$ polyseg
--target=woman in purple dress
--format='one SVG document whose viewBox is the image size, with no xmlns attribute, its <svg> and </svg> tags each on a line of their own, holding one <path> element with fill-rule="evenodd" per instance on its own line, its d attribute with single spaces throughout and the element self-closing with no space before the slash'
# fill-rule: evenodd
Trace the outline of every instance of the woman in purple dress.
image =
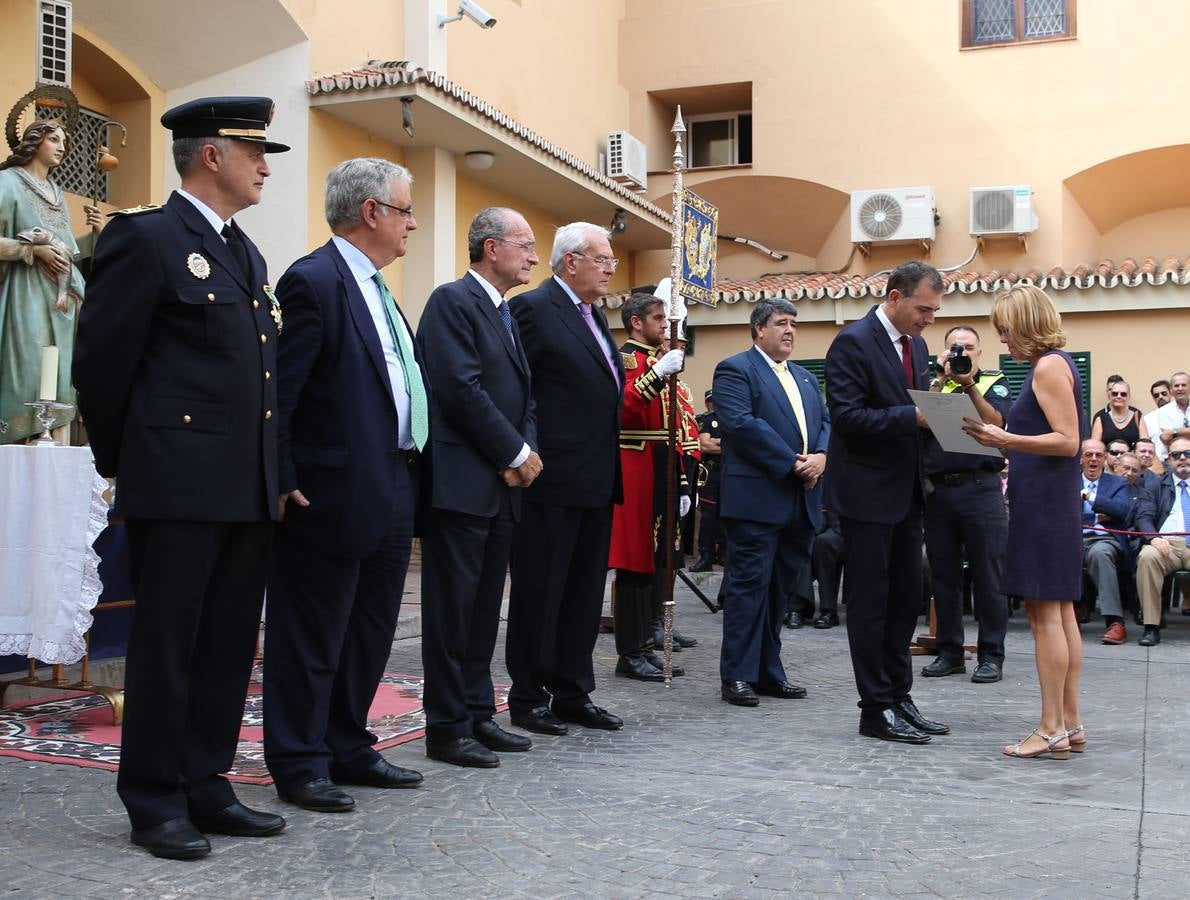
<svg viewBox="0 0 1190 900">
<path fill-rule="evenodd" d="M 996 298 L 990 320 L 1012 356 L 1030 362 L 1030 372 L 1003 428 L 968 418 L 965 430 L 980 444 L 1005 450 L 1009 458 L 1011 474 L 1008 481 L 1009 533 L 1002 587 L 1006 594 L 1023 598 L 1035 643 L 1035 656 L 1041 691 L 1040 725 L 1027 737 L 1003 750 L 1011 757 L 1064 759 L 1085 749 L 1086 739 L 1079 713 L 1079 684 L 1082 660 L 1082 642 L 1074 607 L 1082 586 L 1082 553 L 1080 441 L 1085 429 L 1081 404 L 1081 381 L 1071 357 L 1060 349 L 1066 342 L 1059 315 L 1049 297 L 1039 288 L 1020 284 Z"/>
</svg>

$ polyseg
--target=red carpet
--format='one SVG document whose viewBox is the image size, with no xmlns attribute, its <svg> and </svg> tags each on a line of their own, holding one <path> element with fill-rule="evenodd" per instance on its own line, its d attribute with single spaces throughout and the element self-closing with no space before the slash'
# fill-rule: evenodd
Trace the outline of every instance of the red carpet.
<svg viewBox="0 0 1190 900">
<path fill-rule="evenodd" d="M 35 761 L 102 768 L 114 771 L 118 768 L 121 729 L 113 724 L 111 708 L 101 697 L 88 694 L 74 694 L 68 697 L 49 700 L 34 700 L 0 709 L 0 755 Z M 369 728 L 379 739 L 375 747 L 379 750 L 424 737 L 425 719 L 422 704 L 422 678 L 386 672 L 369 713 Z M 228 774 L 230 780 L 243 783 L 272 784 L 263 757 L 261 671 L 259 664 L 254 670 L 247 698 L 234 767 Z M 495 685 L 498 710 L 506 709 L 507 685 Z"/>
</svg>

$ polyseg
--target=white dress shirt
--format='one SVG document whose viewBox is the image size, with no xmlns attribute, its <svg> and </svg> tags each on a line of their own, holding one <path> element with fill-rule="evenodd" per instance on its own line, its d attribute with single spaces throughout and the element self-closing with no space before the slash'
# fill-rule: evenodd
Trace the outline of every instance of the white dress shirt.
<svg viewBox="0 0 1190 900">
<path fill-rule="evenodd" d="M 382 349 L 396 408 L 398 423 L 398 444 L 401 449 L 410 449 L 414 447 L 410 426 L 410 399 L 399 354 L 392 335 L 378 286 L 371 278 L 378 271 L 365 254 L 348 241 L 335 234 L 331 240 L 346 262 L 365 301 L 377 332 Z M 405 329 L 412 346 L 412 336 L 399 315 L 394 327 Z M 409 360 L 410 365 L 416 365 L 416 360 Z"/>
<path fill-rule="evenodd" d="M 1181 490 L 1180 485 L 1183 480 L 1173 477 L 1174 501 L 1169 513 L 1159 529 L 1162 534 L 1176 533 L 1180 534 L 1189 530 L 1183 520 L 1183 512 L 1181 504 Z"/>
<path fill-rule="evenodd" d="M 203 217 L 211 226 L 214 231 L 222 238 L 222 230 L 225 225 L 230 225 L 231 219 L 224 221 L 208 206 L 202 201 L 193 195 L 183 189 L 177 188 L 176 192 L 190 202 L 200 213 Z M 227 243 L 225 237 L 223 242 Z"/>
<path fill-rule="evenodd" d="M 474 278 L 485 292 L 498 310 L 504 299 L 496 289 L 473 269 L 469 269 L 467 274 Z M 508 464 L 508 468 L 517 468 L 527 460 L 531 452 L 531 448 L 526 442 L 515 458 Z"/>
</svg>

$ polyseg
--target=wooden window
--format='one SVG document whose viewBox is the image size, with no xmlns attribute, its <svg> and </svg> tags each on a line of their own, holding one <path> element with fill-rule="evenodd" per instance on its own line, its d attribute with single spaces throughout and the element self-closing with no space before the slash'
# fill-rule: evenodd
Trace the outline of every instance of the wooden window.
<svg viewBox="0 0 1190 900">
<path fill-rule="evenodd" d="M 48 0 L 41 0 L 38 5 L 38 65 L 36 83 L 69 87 L 71 76 L 71 32 L 72 6 L 70 2 L 52 2 Z"/>
<path fill-rule="evenodd" d="M 962 46 L 968 48 L 999 46 L 1007 44 L 1059 40 L 1073 38 L 1076 34 L 1075 0 L 962 0 Z"/>
<path fill-rule="evenodd" d="M 687 120 L 688 137 L 687 144 L 687 167 L 694 168 L 740 165 L 752 163 L 752 111 L 735 112 L 690 116 Z"/>
</svg>

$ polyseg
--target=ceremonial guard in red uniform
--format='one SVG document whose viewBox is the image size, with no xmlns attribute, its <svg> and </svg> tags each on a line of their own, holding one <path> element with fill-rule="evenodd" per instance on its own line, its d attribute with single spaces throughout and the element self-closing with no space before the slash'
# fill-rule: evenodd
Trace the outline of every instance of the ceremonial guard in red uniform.
<svg viewBox="0 0 1190 900">
<path fill-rule="evenodd" d="M 663 681 L 661 660 L 651 649 L 660 615 L 664 583 L 663 513 L 666 494 L 666 459 L 672 459 L 679 467 L 679 515 L 687 513 L 692 505 L 698 454 L 698 433 L 688 388 L 679 382 L 680 414 L 675 457 L 668 448 L 668 398 L 665 379 L 682 368 L 684 351 L 678 348 L 664 353 L 661 346 L 667 322 L 663 300 L 651 295 L 634 294 L 625 302 L 620 314 L 631 339 L 620 348 L 626 375 L 621 423 L 620 452 L 625 500 L 614 507 L 609 567 L 616 570 L 614 628 L 618 655 L 616 674 L 644 681 Z M 675 649 L 697 643 L 674 633 Z M 683 674 L 683 669 L 674 667 L 673 675 Z"/>
</svg>

